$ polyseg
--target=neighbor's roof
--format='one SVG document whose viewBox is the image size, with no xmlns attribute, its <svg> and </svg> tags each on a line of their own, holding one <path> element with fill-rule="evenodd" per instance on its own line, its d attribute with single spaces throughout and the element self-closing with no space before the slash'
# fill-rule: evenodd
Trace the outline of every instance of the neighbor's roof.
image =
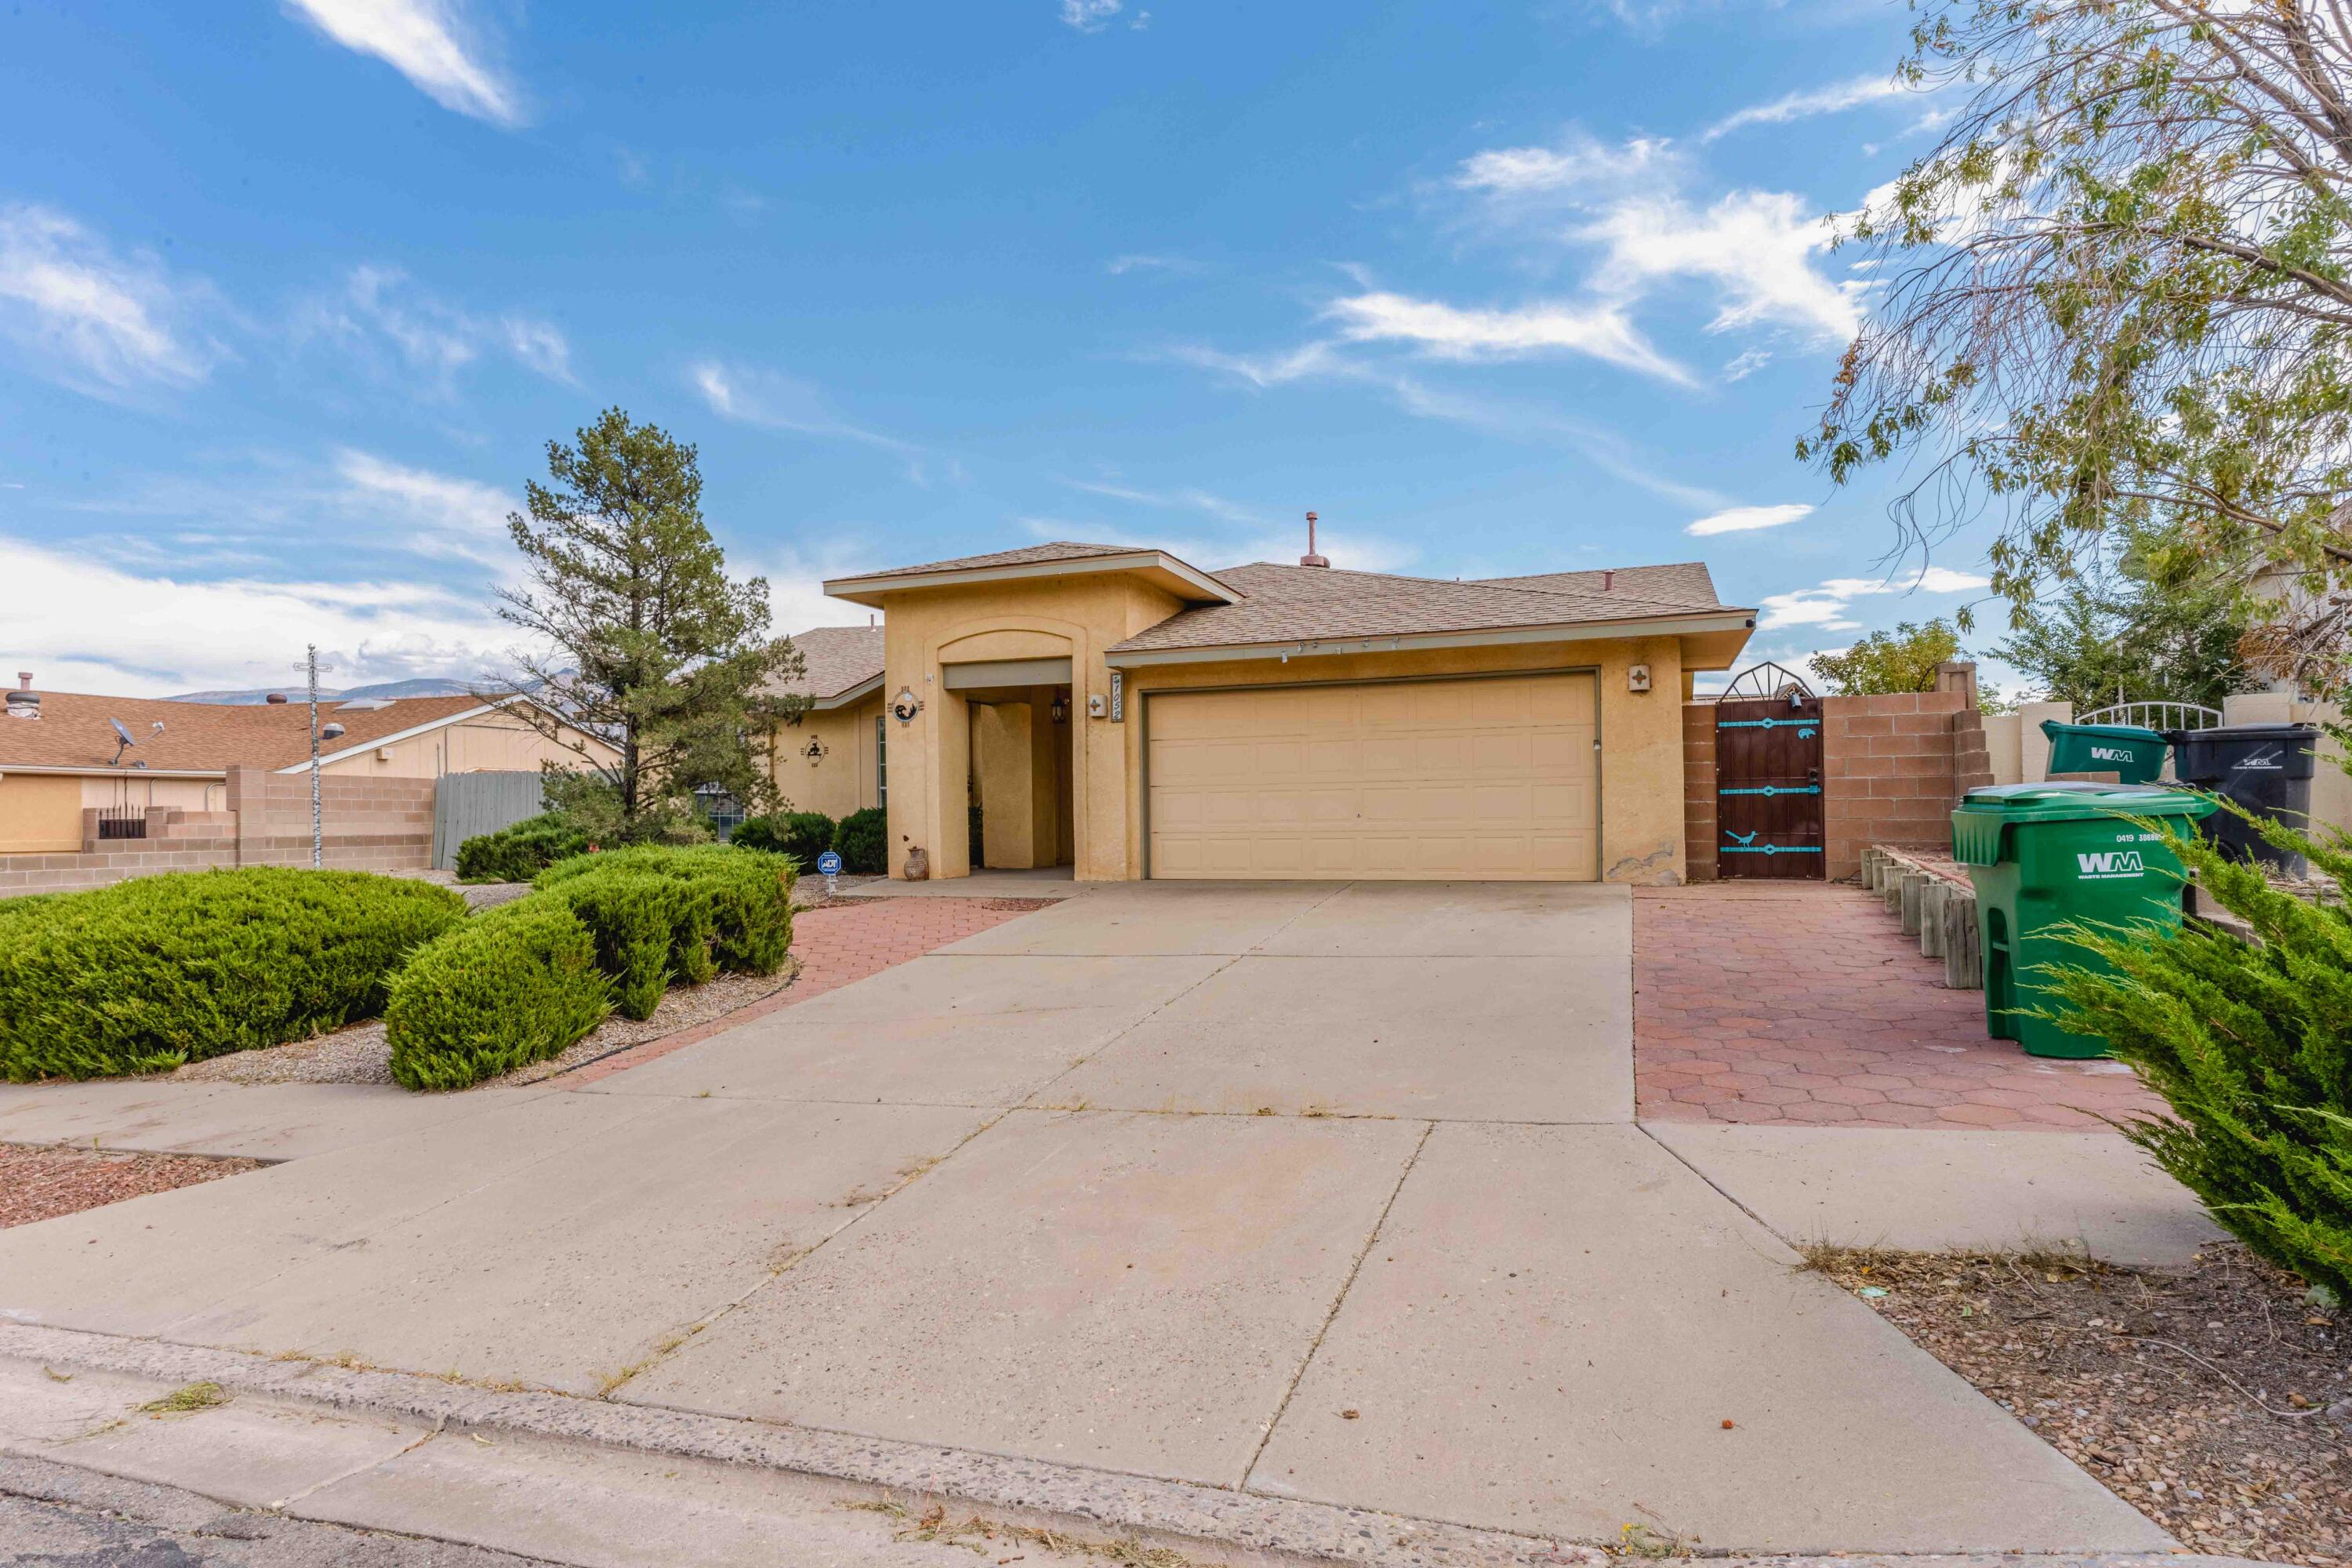
<svg viewBox="0 0 2352 1568">
<path fill-rule="evenodd" d="M 768 689 L 778 693 L 808 696 L 821 701 L 838 697 L 880 679 L 884 668 L 884 630 L 878 626 L 817 627 L 791 637 L 790 641 L 801 655 L 805 668 L 799 679 L 772 681 Z"/>
<path fill-rule="evenodd" d="M 0 767 L 106 767 L 118 751 L 118 740 L 108 720 L 120 720 L 138 742 L 121 753 L 121 768 L 142 762 L 150 771 L 219 772 L 233 766 L 282 768 L 309 759 L 308 703 L 233 705 L 43 691 L 38 721 L 0 716 Z M 486 705 L 478 697 L 464 695 L 375 701 L 322 700 L 320 723 L 340 722 L 347 732 L 321 745 L 325 752 L 345 751 L 398 733 L 457 718 Z"/>
<path fill-rule="evenodd" d="M 1718 603 L 1705 567 L 1695 564 L 1621 570 L 1605 592 L 1598 571 L 1466 582 L 1258 563 L 1221 571 L 1217 579 L 1243 593 L 1238 603 L 1190 608 L 1112 647 L 1113 654 L 1291 643 L 1320 639 L 1413 636 L 1667 618 L 1696 614 L 1746 615 L 1748 611 Z"/>
</svg>

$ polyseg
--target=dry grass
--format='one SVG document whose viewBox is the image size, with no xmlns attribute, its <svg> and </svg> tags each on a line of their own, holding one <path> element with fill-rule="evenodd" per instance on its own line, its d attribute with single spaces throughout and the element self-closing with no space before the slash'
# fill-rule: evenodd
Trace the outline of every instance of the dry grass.
<svg viewBox="0 0 2352 1568">
<path fill-rule="evenodd" d="M 1199 1568 L 1198 1561 L 1171 1548 L 1150 1545 L 1132 1536 L 1105 1540 L 1034 1526 L 1013 1524 L 973 1514 L 952 1521 L 944 1504 L 934 1503 L 919 1513 L 894 1499 L 844 1502 L 844 1509 L 881 1514 L 904 1523 L 894 1534 L 894 1539 L 963 1547 L 983 1556 L 1009 1545 L 1033 1548 L 1066 1557 L 1090 1559 L 1125 1568 Z"/>
<path fill-rule="evenodd" d="M 229 1403 L 229 1396 L 218 1383 L 206 1380 L 188 1383 L 166 1394 L 135 1407 L 139 1412 L 157 1418 L 193 1414 Z"/>
</svg>

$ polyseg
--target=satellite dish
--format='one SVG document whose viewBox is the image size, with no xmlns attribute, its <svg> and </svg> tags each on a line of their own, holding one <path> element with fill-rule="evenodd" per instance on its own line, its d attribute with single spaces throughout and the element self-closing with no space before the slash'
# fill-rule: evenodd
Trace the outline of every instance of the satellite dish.
<svg viewBox="0 0 2352 1568">
<path fill-rule="evenodd" d="M 118 719 L 110 718 L 109 722 L 118 737 L 119 742 L 118 749 L 109 765 L 119 763 L 123 751 L 137 743 L 130 730 Z"/>
</svg>

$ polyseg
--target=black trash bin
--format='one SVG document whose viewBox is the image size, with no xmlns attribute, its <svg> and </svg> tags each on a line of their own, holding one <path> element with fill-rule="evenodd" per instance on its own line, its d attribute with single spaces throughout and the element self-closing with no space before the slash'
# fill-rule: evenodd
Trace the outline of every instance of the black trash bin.
<svg viewBox="0 0 2352 1568">
<path fill-rule="evenodd" d="M 2252 724 L 2168 732 L 2178 782 L 2211 791 L 2252 811 L 2294 829 L 2306 831 L 2318 731 L 2315 726 L 2296 724 Z M 2242 819 L 2223 809 L 2204 819 L 2203 829 L 2231 858 L 2270 865 L 2287 876 L 2302 877 L 2307 868 L 2305 858 L 2273 847 Z"/>
</svg>

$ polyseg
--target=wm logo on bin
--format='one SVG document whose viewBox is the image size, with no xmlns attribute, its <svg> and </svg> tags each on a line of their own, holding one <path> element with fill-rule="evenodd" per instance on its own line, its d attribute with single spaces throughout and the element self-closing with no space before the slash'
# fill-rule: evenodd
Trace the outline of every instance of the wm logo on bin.
<svg viewBox="0 0 2352 1568">
<path fill-rule="evenodd" d="M 2089 749 L 2092 760 L 2132 763 L 2137 760 L 2135 752 L 2129 750 L 2116 747 L 2094 745 Z"/>
<path fill-rule="evenodd" d="M 2140 851 L 2127 850 L 2080 853 L 2076 855 L 2079 876 L 2081 879 L 2095 879 L 2142 876 L 2146 870 Z"/>
</svg>

